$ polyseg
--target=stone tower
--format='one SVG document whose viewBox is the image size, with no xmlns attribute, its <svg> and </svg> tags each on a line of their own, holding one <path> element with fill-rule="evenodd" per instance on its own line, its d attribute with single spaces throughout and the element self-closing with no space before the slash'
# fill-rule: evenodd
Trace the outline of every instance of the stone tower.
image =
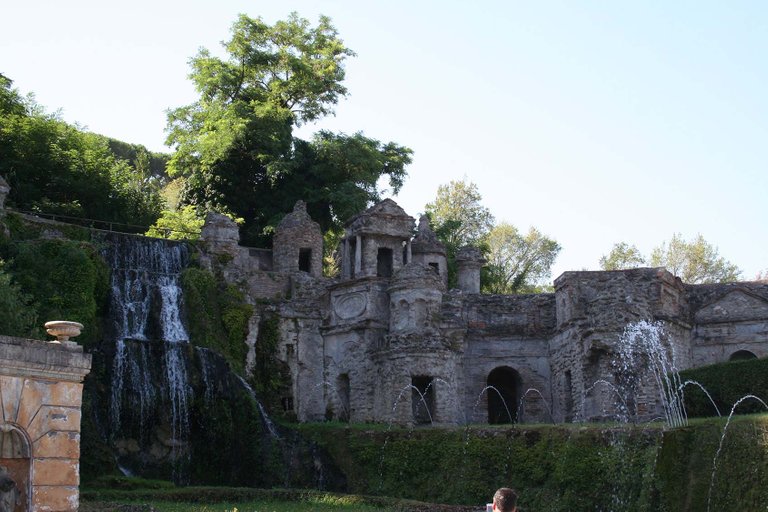
<svg viewBox="0 0 768 512">
<path fill-rule="evenodd" d="M 273 263 L 275 271 L 288 273 L 300 271 L 306 272 L 314 277 L 320 277 L 322 273 L 323 241 L 322 232 L 318 223 L 313 221 L 306 211 L 306 204 L 302 201 L 297 201 L 292 212 L 284 217 L 276 228 L 273 240 Z"/>
<path fill-rule="evenodd" d="M 471 246 L 465 246 L 458 250 L 456 257 L 458 288 L 465 293 L 469 293 L 476 294 L 480 292 L 480 271 L 485 261 L 480 250 Z"/>
<path fill-rule="evenodd" d="M 411 248 L 413 261 L 431 267 L 440 277 L 445 287 L 448 287 L 448 272 L 445 246 L 440 242 L 434 232 L 430 227 L 428 218 L 424 215 L 420 218 L 417 232 L 411 244 Z"/>
<path fill-rule="evenodd" d="M 411 260 L 411 238 L 414 219 L 406 214 L 404 210 L 390 199 L 385 199 L 350 220 L 345 228 L 345 237 L 342 242 L 342 279 L 355 279 L 363 277 L 390 277 Z"/>
<path fill-rule="evenodd" d="M 390 314 L 389 331 L 380 347 L 372 354 L 379 367 L 380 382 L 376 383 L 381 395 L 379 402 L 385 406 L 376 412 L 379 417 L 405 424 L 432 424 L 456 422 L 458 415 L 455 389 L 448 384 L 458 373 L 459 350 L 446 341 L 440 330 L 441 310 L 445 288 L 441 277 L 437 274 L 432 266 L 411 262 L 398 271 L 392 280 L 388 291 L 390 298 Z M 397 405 L 393 411 L 392 403 L 397 399 Z"/>
</svg>

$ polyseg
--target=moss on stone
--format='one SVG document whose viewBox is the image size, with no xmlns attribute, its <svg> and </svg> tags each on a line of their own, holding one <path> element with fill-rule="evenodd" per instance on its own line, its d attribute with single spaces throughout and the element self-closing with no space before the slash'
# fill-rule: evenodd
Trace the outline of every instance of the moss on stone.
<svg viewBox="0 0 768 512">
<path fill-rule="evenodd" d="M 245 342 L 248 331 L 248 322 L 253 313 L 253 306 L 245 302 L 244 294 L 235 286 L 216 279 L 212 273 L 200 268 L 191 267 L 182 271 L 181 284 L 183 289 L 190 337 L 193 344 L 214 350 L 225 357 L 235 371 L 242 375 L 244 371 L 246 357 L 248 348 Z"/>
</svg>

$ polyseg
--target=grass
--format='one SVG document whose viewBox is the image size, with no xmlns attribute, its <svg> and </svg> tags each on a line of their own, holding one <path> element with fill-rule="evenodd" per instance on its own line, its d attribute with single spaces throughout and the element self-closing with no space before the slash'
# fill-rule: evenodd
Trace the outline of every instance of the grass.
<svg viewBox="0 0 768 512">
<path fill-rule="evenodd" d="M 362 504 L 348 503 L 343 501 L 334 503 L 312 502 L 262 501 L 232 502 L 226 502 L 211 504 L 206 504 L 183 502 L 153 502 L 152 507 L 159 512 L 330 512 L 354 510 L 364 512 L 395 512 L 394 508 L 385 508 Z M 97 503 L 91 503 L 81 508 L 84 512 L 98 509 L 90 507 L 99 505 Z M 101 510 L 108 510 L 110 505 L 101 504 Z"/>
<path fill-rule="evenodd" d="M 132 479 L 122 479 L 126 482 L 100 482 L 106 487 L 92 487 L 81 492 L 80 512 L 115 512 L 127 510 L 134 512 L 288 512 L 340 512 L 347 511 L 376 512 L 465 512 L 468 507 L 436 505 L 408 500 L 380 497 L 332 493 L 320 491 L 289 489 L 272 489 L 205 487 L 172 488 L 153 482 L 151 488 L 143 487 L 131 488 Z M 130 505 L 127 509 L 120 506 Z"/>
</svg>

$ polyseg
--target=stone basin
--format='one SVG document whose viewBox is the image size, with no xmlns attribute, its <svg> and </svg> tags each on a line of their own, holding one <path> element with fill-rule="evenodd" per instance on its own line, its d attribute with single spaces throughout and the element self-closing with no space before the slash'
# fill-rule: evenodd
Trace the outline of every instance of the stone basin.
<svg viewBox="0 0 768 512">
<path fill-rule="evenodd" d="M 69 337 L 75 337 L 79 335 L 84 326 L 77 322 L 57 320 L 46 322 L 44 325 L 48 334 L 56 337 L 57 339 L 50 342 L 51 343 L 60 343 L 64 341 L 69 341 Z"/>
</svg>

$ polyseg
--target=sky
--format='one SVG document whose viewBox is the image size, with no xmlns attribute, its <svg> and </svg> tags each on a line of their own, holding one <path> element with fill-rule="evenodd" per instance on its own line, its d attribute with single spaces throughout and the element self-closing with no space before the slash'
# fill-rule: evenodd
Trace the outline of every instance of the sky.
<svg viewBox="0 0 768 512">
<path fill-rule="evenodd" d="M 315 24 L 320 13 L 331 17 L 344 43 L 358 54 L 345 65 L 349 96 L 339 102 L 334 116 L 302 127 L 297 135 L 306 138 L 319 129 L 356 133 L 409 146 L 415 154 L 405 186 L 394 199 L 415 218 L 435 196 L 439 185 L 463 178 L 475 183 L 496 220 L 510 222 L 525 232 L 532 225 L 562 245 L 552 277 L 568 270 L 599 270 L 599 260 L 618 241 L 636 245 L 644 255 L 677 233 L 689 240 L 700 234 L 728 260 L 740 266 L 747 281 L 768 267 L 768 2 L 760 1 L 491 1 L 346 1 L 137 0 L 130 2 L 29 0 L 0 6 L 0 70 L 23 93 L 33 92 L 39 104 L 92 131 L 165 153 L 166 110 L 196 101 L 187 63 L 202 46 L 223 57 L 221 46 L 240 12 L 273 23 L 295 11 Z"/>
</svg>

